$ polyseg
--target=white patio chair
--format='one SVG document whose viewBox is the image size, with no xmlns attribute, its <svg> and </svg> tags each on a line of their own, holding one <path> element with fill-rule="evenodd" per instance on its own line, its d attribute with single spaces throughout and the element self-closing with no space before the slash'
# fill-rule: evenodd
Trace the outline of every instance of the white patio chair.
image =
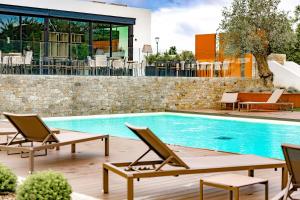
<svg viewBox="0 0 300 200">
<path fill-rule="evenodd" d="M 222 69 L 224 78 L 225 77 L 229 75 L 230 61 L 226 60 L 225 60 L 223 62 Z"/>
<path fill-rule="evenodd" d="M 140 73 L 141 76 L 145 76 L 145 74 L 147 63 L 144 59 L 141 64 Z"/>
<path fill-rule="evenodd" d="M 203 73 L 200 74 L 204 76 L 204 77 L 207 77 L 208 64 L 210 63 L 206 62 L 200 62 L 202 63 L 198 63 L 200 64 L 200 67 L 201 73 L 203 70 L 204 74 L 204 75 L 203 74 Z"/>
<path fill-rule="evenodd" d="M 96 63 L 95 60 L 92 59 L 91 56 L 87 56 L 87 61 L 88 67 L 90 70 L 90 74 L 93 75 L 95 74 L 96 67 Z"/>
<path fill-rule="evenodd" d="M 114 76 L 116 72 L 117 75 L 123 74 L 125 68 L 125 64 L 124 60 L 120 59 L 116 60 L 114 60 L 112 64 L 113 70 L 113 74 Z"/>
<path fill-rule="evenodd" d="M 220 62 L 214 62 L 214 76 L 216 71 L 217 73 L 218 71 L 218 76 L 221 76 L 221 70 L 222 68 L 221 67 L 222 63 Z"/>
<path fill-rule="evenodd" d="M 106 72 L 108 67 L 108 61 L 106 55 L 95 55 L 95 60 L 96 74 L 97 76 L 97 71 L 100 70 L 100 75 L 101 73 L 102 72 Z"/>
<path fill-rule="evenodd" d="M 3 69 L 2 66 L 3 68 L 2 57 L 2 51 L 0 49 L 0 67 L 1 73 L 3 73 Z"/>
<path fill-rule="evenodd" d="M 30 68 L 30 72 L 32 75 L 32 67 L 33 55 L 33 51 L 26 51 L 25 53 L 25 57 L 23 57 L 23 59 L 22 63 L 24 66 L 24 72 L 26 75 L 26 68 L 28 67 Z"/>
</svg>

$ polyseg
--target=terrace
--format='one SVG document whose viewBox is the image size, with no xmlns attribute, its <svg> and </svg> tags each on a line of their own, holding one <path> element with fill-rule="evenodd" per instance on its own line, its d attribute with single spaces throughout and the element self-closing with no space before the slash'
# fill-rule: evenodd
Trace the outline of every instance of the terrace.
<svg viewBox="0 0 300 200">
<path fill-rule="evenodd" d="M 58 151 L 52 150 L 47 157 L 40 157 L 36 158 L 37 166 L 37 170 L 46 170 L 50 169 L 62 172 L 67 177 L 75 192 L 90 196 L 96 199 L 103 199 L 120 200 L 126 198 L 126 185 L 122 178 L 110 173 L 110 194 L 102 194 L 102 163 L 112 161 L 135 160 L 147 147 L 140 141 L 115 137 L 111 137 L 110 142 L 110 156 L 105 158 L 102 151 L 103 147 L 96 142 L 86 143 L 78 146 L 79 150 L 77 154 L 71 156 L 69 147 L 62 148 Z M 199 178 L 211 175 L 209 174 L 202 175 L 191 175 L 175 177 L 171 177 L 152 179 L 141 179 L 139 182 L 135 182 L 135 199 L 176 199 L 180 200 L 187 199 L 199 199 Z M 17 175 L 23 177 L 27 177 L 27 164 L 26 160 L 20 159 L 18 155 L 7 156 L 5 152 L 0 152 L 1 162 L 12 168 Z M 281 170 L 275 171 L 271 170 L 257 170 L 254 176 L 269 179 L 269 186 L 270 198 L 280 191 Z M 192 148 L 177 146 L 170 146 L 179 156 L 191 156 L 196 157 L 203 156 L 232 155 L 227 153 L 202 149 Z M 241 199 L 249 200 L 262 199 L 264 195 L 262 187 L 259 185 L 241 190 Z M 212 200 L 222 200 L 229 194 L 225 191 L 209 188 L 205 189 L 205 199 Z M 147 159 L 156 159 L 155 155 L 151 154 Z M 8 126 L 6 122 L 1 122 L 1 126 Z M 246 175 L 247 171 L 235 172 Z"/>
<path fill-rule="evenodd" d="M 71 185 L 74 200 L 110 199 L 114 200 L 129 199 L 198 199 L 204 193 L 204 200 L 222 200 L 234 194 L 224 190 L 227 179 L 220 189 L 205 186 L 204 192 L 200 192 L 200 179 L 230 173 L 241 175 L 249 182 L 256 180 L 268 186 L 269 197 L 275 196 L 286 186 L 292 174 L 287 157 L 294 155 L 282 154 L 281 144 L 300 144 L 299 136 L 300 118 L 300 86 L 299 65 L 286 60 L 286 54 L 280 54 L 281 39 L 288 41 L 285 37 L 292 33 L 286 30 L 295 20 L 282 28 L 278 24 L 290 21 L 288 17 L 277 12 L 279 21 L 276 28 L 263 24 L 257 29 L 256 24 L 250 26 L 256 31 L 265 26 L 271 37 L 261 38 L 272 41 L 258 41 L 263 33 L 251 32 L 248 27 L 242 28 L 238 24 L 237 31 L 226 30 L 227 24 L 223 25 L 224 33 L 195 35 L 195 55 L 190 51 L 177 52 L 175 45 L 163 53 L 158 48 L 159 37 L 155 37 L 157 52 L 153 53 L 150 34 L 151 14 L 149 10 L 96 1 L 66 0 L 18 1 L 2 0 L 0 7 L 0 101 L 0 160 L 0 200 L 10 200 L 7 195 L 19 195 L 27 180 L 41 173 L 61 173 L 58 178 L 44 176 L 45 186 L 41 178 L 26 192 L 27 198 L 35 199 L 38 192 L 44 192 L 44 196 L 53 191 L 53 196 L 59 191 L 69 197 L 71 193 L 66 186 Z M 246 200 L 267 199 L 266 186 L 250 184 L 240 190 L 240 198 Z M 19 190 L 1 190 L 6 181 L 15 177 L 14 172 L 18 178 L 14 187 Z M 233 32 L 237 34 L 230 40 L 238 39 L 231 48 L 224 39 Z M 263 9 L 259 12 L 263 17 L 266 13 Z M 225 51 L 237 48 L 227 55 Z M 279 44 L 275 51 L 271 45 Z M 10 177 L 3 177 L 4 173 L 10 173 Z M 300 155 L 300 149 L 293 147 Z M 264 8 L 259 4 L 255 9 Z M 266 20 L 272 16 L 267 13 Z"/>
<path fill-rule="evenodd" d="M 74 192 L 81 194 L 82 198 L 109 199 L 125 199 L 127 190 L 126 185 L 122 178 L 112 173 L 110 175 L 110 194 L 103 194 L 102 189 L 103 185 L 102 168 L 102 164 L 106 162 L 126 161 L 133 161 L 143 152 L 148 149 L 142 141 L 111 136 L 110 139 L 110 157 L 105 157 L 103 151 L 104 145 L 98 142 L 90 142 L 77 145 L 78 150 L 76 154 L 70 155 L 70 147 L 63 147 L 58 151 L 54 150 L 50 150 L 48 156 L 44 156 L 35 158 L 36 166 L 36 171 L 49 170 L 49 169 L 62 172 L 68 180 L 72 187 Z M 162 177 L 154 179 L 141 179 L 140 181 L 134 182 L 135 186 L 135 199 L 199 199 L 199 178 L 213 175 L 211 174 L 201 174 L 199 175 L 185 175 L 177 177 Z M 236 116 L 251 117 L 277 120 L 279 115 L 282 120 L 296 120 L 300 121 L 300 116 L 299 112 L 267 112 L 259 113 L 255 112 L 238 114 L 233 111 L 199 110 L 193 112 L 198 114 Z M 170 145 L 171 149 L 175 151 L 180 157 L 201 157 L 234 155 L 235 154 L 206 149 L 185 147 L 176 145 Z M 268 169 L 266 170 L 255 170 L 255 176 L 269 180 L 269 191 L 270 197 L 275 196 L 281 189 L 281 170 Z M 28 169 L 26 159 L 20 159 L 20 155 L 7 155 L 5 151 L 1 151 L 0 155 L 3 159 L 0 161 L 11 168 L 18 176 L 23 177 L 28 176 Z M 243 188 L 240 193 L 241 199 L 250 200 L 261 199 L 265 196 L 261 185 L 254 186 Z M 228 194 L 226 191 L 207 187 L 205 190 L 205 199 L 212 200 L 224 199 Z M 157 159 L 157 155 L 150 153 L 145 160 L 150 160 Z M 1 121 L 0 126 L 9 128 L 12 125 L 5 121 Z M 235 171 L 236 174 L 246 175 L 248 171 Z M 72 131 L 60 130 L 64 133 L 72 134 Z M 2 136 L 0 142 L 6 140 L 6 137 Z M 81 180 L 84 176 L 84 181 Z"/>
</svg>

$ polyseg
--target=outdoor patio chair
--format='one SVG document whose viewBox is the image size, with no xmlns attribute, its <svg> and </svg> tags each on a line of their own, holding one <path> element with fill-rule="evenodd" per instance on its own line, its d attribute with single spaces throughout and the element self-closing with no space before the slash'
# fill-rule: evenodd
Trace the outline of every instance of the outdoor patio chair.
<svg viewBox="0 0 300 200">
<path fill-rule="evenodd" d="M 2 60 L 3 62 L 2 56 L 2 52 L 0 49 L 0 73 L 3 73 L 3 63 Z"/>
<path fill-rule="evenodd" d="M 18 133 L 12 138 L 9 142 L 0 144 L 0 150 L 11 151 L 22 153 L 28 153 L 29 163 L 29 173 L 32 173 L 34 170 L 34 162 L 35 152 L 40 151 L 45 151 L 45 155 L 47 155 L 47 150 L 67 145 L 71 145 L 71 152 L 75 154 L 76 148 L 76 144 L 90 141 L 99 140 L 105 140 L 105 156 L 109 155 L 109 135 L 98 135 L 82 133 L 64 133 L 56 134 L 50 130 L 38 115 L 34 114 L 22 115 L 7 113 L 2 113 L 16 129 Z M 23 137 L 23 140 L 16 139 L 19 135 Z M 24 146 L 22 145 L 30 142 L 30 146 Z"/>
<path fill-rule="evenodd" d="M 112 75 L 120 76 L 126 74 L 126 71 L 125 60 L 121 59 L 116 59 L 112 61 Z"/>
<path fill-rule="evenodd" d="M 219 77 L 221 77 L 222 63 L 220 62 L 214 62 L 214 76 Z"/>
<path fill-rule="evenodd" d="M 288 199 L 297 200 L 291 196 L 293 192 L 297 191 L 300 187 L 300 146 L 296 145 L 286 144 L 282 144 L 282 148 L 285 160 L 286 160 L 287 167 L 289 174 L 288 184 L 287 184 L 286 188 L 279 193 L 274 197 L 273 196 L 272 200 L 286 200 Z"/>
<path fill-rule="evenodd" d="M 266 102 L 239 102 L 238 105 L 238 110 L 240 111 L 242 106 L 246 105 L 247 111 L 250 111 L 251 109 L 251 105 L 275 105 L 279 106 L 290 107 L 291 111 L 293 111 L 294 104 L 293 103 L 285 102 L 279 102 L 280 97 L 281 97 L 285 90 L 283 89 L 276 89 L 269 98 Z"/>
<path fill-rule="evenodd" d="M 224 60 L 222 66 L 222 76 L 225 77 L 230 76 L 230 70 L 229 72 L 230 68 L 230 61 L 226 60 Z"/>
<path fill-rule="evenodd" d="M 106 75 L 110 74 L 107 72 L 109 72 L 108 61 L 106 55 L 95 55 L 95 59 L 96 71 L 96 75 Z"/>
<path fill-rule="evenodd" d="M 26 51 L 25 53 L 25 57 L 23 58 L 23 62 L 24 72 L 26 75 L 27 67 L 30 71 L 29 74 L 32 74 L 32 70 L 33 68 L 32 64 L 33 56 L 33 51 Z"/>
<path fill-rule="evenodd" d="M 253 155 L 237 155 L 215 156 L 207 156 L 197 157 L 181 158 L 177 155 L 153 133 L 150 129 L 134 127 L 128 124 L 125 125 L 150 148 L 136 160 L 132 162 L 125 162 L 103 163 L 103 189 L 104 193 L 109 193 L 109 178 L 108 173 L 110 171 L 126 179 L 127 181 L 127 200 L 134 200 L 134 179 L 139 180 L 142 178 L 148 178 L 172 176 L 186 175 L 206 173 L 236 171 L 247 170 L 249 176 L 253 176 L 256 169 L 269 169 L 282 168 L 282 187 L 286 187 L 287 172 L 286 165 L 284 161 L 261 157 Z M 153 159 L 145 161 L 141 160 L 151 151 L 155 153 L 160 159 Z"/>
<path fill-rule="evenodd" d="M 222 105 L 225 104 L 225 110 L 227 105 L 228 104 L 232 104 L 232 109 L 235 110 L 235 106 L 237 102 L 238 104 L 238 93 L 230 93 L 224 92 L 226 93 L 223 93 L 221 100 L 219 102 L 221 106 L 221 110 L 222 109 Z"/>
<path fill-rule="evenodd" d="M 91 56 L 87 56 L 87 65 L 89 69 L 89 75 L 95 75 L 96 71 L 96 61 L 94 59 L 93 60 Z"/>
</svg>

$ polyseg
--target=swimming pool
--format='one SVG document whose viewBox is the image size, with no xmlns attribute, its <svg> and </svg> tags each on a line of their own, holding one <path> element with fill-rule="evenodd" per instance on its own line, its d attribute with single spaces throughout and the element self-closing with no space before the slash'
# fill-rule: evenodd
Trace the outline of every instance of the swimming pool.
<svg viewBox="0 0 300 200">
<path fill-rule="evenodd" d="M 222 151 L 245 154 L 252 154 L 274 158 L 283 158 L 280 145 L 284 143 L 300 144 L 300 123 L 270 120 L 251 119 L 230 117 L 210 116 L 202 115 L 171 113 L 149 113 L 147 114 L 135 114 L 113 115 L 78 117 L 56 118 L 49 118 L 45 120 L 50 127 L 85 132 L 93 134 L 98 133 L 103 133 L 121 137 L 138 139 L 133 133 L 125 127 L 124 123 L 129 123 L 135 126 L 146 126 L 153 130 L 155 134 L 166 143 L 171 144 Z"/>
</svg>

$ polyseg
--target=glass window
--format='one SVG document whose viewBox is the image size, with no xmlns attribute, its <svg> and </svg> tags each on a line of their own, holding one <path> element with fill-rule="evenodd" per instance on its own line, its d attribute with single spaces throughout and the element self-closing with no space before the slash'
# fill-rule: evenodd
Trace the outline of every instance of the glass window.
<svg viewBox="0 0 300 200">
<path fill-rule="evenodd" d="M 93 23 L 93 31 L 92 29 L 93 35 L 92 45 L 93 47 L 93 55 L 107 55 L 107 57 L 110 57 L 110 26 L 109 24 Z"/>
<path fill-rule="evenodd" d="M 50 20 L 49 18 L 49 38 L 48 53 L 49 57 L 58 58 L 68 58 L 69 56 L 69 32 L 70 24 L 68 20 L 51 18 Z"/>
<path fill-rule="evenodd" d="M 20 52 L 20 41 L 19 16 L 8 15 L 0 14 L 0 50 L 5 53 L 16 52 Z"/>
<path fill-rule="evenodd" d="M 43 52 L 44 44 L 42 41 L 44 40 L 44 18 L 33 17 L 29 17 L 25 16 L 26 17 L 22 17 L 22 21 L 21 25 L 22 31 L 22 47 L 24 51 L 27 51 L 32 50 L 33 52 L 33 57 L 36 59 L 40 58 L 43 55 L 39 55 Z"/>
<path fill-rule="evenodd" d="M 78 60 L 82 60 L 86 59 L 89 54 L 89 23 L 87 22 L 72 21 L 70 22 L 71 32 L 71 58 L 74 59 Z"/>
<path fill-rule="evenodd" d="M 113 25 L 112 28 L 112 47 L 113 57 L 122 58 L 128 57 L 128 26 L 118 25 Z"/>
</svg>

